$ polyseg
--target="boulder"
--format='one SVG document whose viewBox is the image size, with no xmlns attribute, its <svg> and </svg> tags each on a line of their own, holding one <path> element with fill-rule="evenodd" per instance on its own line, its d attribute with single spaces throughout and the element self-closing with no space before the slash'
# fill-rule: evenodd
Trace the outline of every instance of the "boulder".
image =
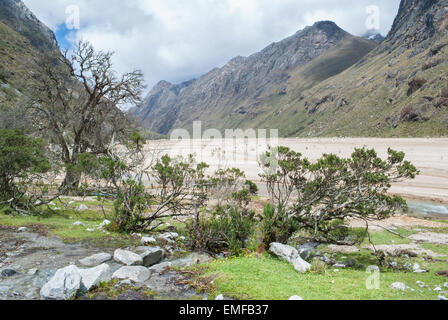
<svg viewBox="0 0 448 320">
<path fill-rule="evenodd" d="M 86 226 L 83 222 L 77 221 L 76 222 L 72 224 L 75 226 L 84 226 L 85 227 Z"/>
<path fill-rule="evenodd" d="M 143 266 L 148 267 L 149 267 L 158 263 L 162 260 L 164 253 L 164 251 L 159 247 L 140 247 L 136 249 L 138 253 L 143 260 Z"/>
<path fill-rule="evenodd" d="M 139 266 L 143 265 L 143 260 L 141 256 L 133 252 L 127 250 L 117 249 L 114 254 L 114 260 L 125 265 L 130 266 Z"/>
<path fill-rule="evenodd" d="M 150 245 L 158 242 L 157 241 L 155 238 L 151 237 L 144 237 L 141 239 L 141 243 L 143 246 Z"/>
<path fill-rule="evenodd" d="M 73 298 L 81 287 L 81 280 L 82 278 L 78 268 L 72 265 L 72 266 L 57 270 L 56 274 L 43 286 L 40 292 L 41 299 L 50 300 L 67 300 Z"/>
<path fill-rule="evenodd" d="M 108 225 L 112 224 L 111 223 L 111 221 L 110 221 L 106 219 L 106 220 L 103 221 L 99 226 L 100 229 L 102 229 Z"/>
<path fill-rule="evenodd" d="M 172 267 L 172 263 L 170 262 L 164 262 L 153 266 L 147 269 L 152 273 L 161 274 L 163 272 L 168 268 Z"/>
<path fill-rule="evenodd" d="M 87 267 L 95 267 L 99 265 L 109 261 L 112 260 L 112 256 L 110 254 L 106 253 L 100 253 L 85 258 L 80 260 L 79 261 L 82 266 Z"/>
<path fill-rule="evenodd" d="M 110 280 L 110 267 L 106 264 L 102 264 L 96 267 L 88 269 L 78 269 L 81 276 L 81 287 L 82 291 L 87 292 L 92 288 L 96 286 L 102 282 L 106 282 Z"/>
<path fill-rule="evenodd" d="M 8 268 L 3 269 L 0 273 L 1 277 L 5 278 L 13 276 L 19 273 L 18 272 L 18 271 L 13 268 L 10 267 Z"/>
<path fill-rule="evenodd" d="M 78 211 L 82 212 L 88 210 L 89 209 L 86 205 L 82 204 L 81 204 L 78 209 Z"/>
<path fill-rule="evenodd" d="M 442 295 L 439 295 L 438 298 L 438 300 L 443 301 L 448 301 L 448 298 Z"/>
<path fill-rule="evenodd" d="M 271 243 L 269 251 L 278 257 L 294 265 L 295 270 L 301 273 L 307 272 L 311 269 L 311 265 L 307 262 L 302 259 L 296 249 L 290 246 L 279 243 Z"/>
<path fill-rule="evenodd" d="M 126 280 L 130 280 L 136 283 L 139 283 L 147 281 L 150 277 L 151 276 L 151 272 L 148 268 L 141 266 L 126 266 L 119 269 L 113 274 L 112 278 L 115 279 Z"/>
<path fill-rule="evenodd" d="M 225 300 L 224 296 L 221 294 L 217 296 L 214 300 L 218 301 L 222 301 Z"/>
<path fill-rule="evenodd" d="M 26 232 L 28 229 L 25 227 L 20 227 L 18 230 L 18 232 Z"/>
<path fill-rule="evenodd" d="M 156 239 L 163 242 L 174 243 L 175 241 L 179 236 L 177 233 L 172 232 L 169 232 L 162 234 L 156 237 Z"/>
<path fill-rule="evenodd" d="M 297 301 L 302 301 L 303 299 L 302 297 L 295 295 L 291 297 L 287 300 L 294 301 L 294 300 Z"/>
<path fill-rule="evenodd" d="M 320 246 L 320 243 L 314 242 L 310 242 L 299 246 L 298 247 L 297 249 L 299 254 L 301 257 L 302 258 L 306 260 L 311 259 L 313 256 L 314 251 Z"/>
</svg>

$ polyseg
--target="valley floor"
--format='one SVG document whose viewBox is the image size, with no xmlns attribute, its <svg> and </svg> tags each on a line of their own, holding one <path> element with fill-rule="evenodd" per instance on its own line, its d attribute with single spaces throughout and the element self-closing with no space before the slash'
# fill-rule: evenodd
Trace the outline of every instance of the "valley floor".
<svg viewBox="0 0 448 320">
<path fill-rule="evenodd" d="M 281 138 L 276 141 L 249 139 L 212 139 L 172 141 L 166 140 L 152 141 L 147 144 L 148 153 L 169 154 L 174 156 L 181 155 L 196 154 L 199 160 L 211 164 L 210 171 L 215 170 L 221 167 L 236 167 L 245 172 L 248 178 L 256 182 L 260 183 L 259 175 L 261 172 L 258 165 L 259 155 L 266 151 L 268 145 L 275 146 L 275 145 L 286 146 L 302 154 L 311 160 L 319 159 L 324 153 L 332 153 L 342 157 L 349 157 L 355 148 L 369 147 L 375 149 L 382 158 L 386 157 L 388 148 L 406 153 L 406 159 L 413 163 L 422 173 L 414 180 L 393 185 L 391 192 L 400 195 L 409 200 L 427 201 L 448 204 L 448 138 L 393 138 L 389 139 L 373 138 L 317 138 L 303 139 L 293 138 L 285 139 Z M 265 192 L 261 184 L 261 193 Z"/>
</svg>

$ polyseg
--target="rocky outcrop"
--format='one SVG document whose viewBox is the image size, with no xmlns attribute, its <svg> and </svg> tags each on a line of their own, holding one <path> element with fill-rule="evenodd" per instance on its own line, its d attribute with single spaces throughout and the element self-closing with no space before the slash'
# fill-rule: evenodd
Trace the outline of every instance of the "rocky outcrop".
<svg viewBox="0 0 448 320">
<path fill-rule="evenodd" d="M 387 50 L 391 51 L 399 47 L 406 48 L 415 48 L 414 54 L 420 52 L 433 44 L 434 38 L 438 35 L 442 35 L 448 31 L 448 0 L 402 0 L 400 6 L 398 14 L 388 35 L 378 50 L 383 51 Z"/>
<path fill-rule="evenodd" d="M 35 48 L 41 51 L 58 50 L 58 45 L 54 33 L 35 16 L 25 5 L 21 0 L 2 0 L 0 3 L 0 20 L 19 33 L 26 37 Z"/>
</svg>

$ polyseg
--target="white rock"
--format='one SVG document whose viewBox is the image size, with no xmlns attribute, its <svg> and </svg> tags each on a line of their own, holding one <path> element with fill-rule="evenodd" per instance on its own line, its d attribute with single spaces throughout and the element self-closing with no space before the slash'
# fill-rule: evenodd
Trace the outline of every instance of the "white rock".
<svg viewBox="0 0 448 320">
<path fill-rule="evenodd" d="M 311 265 L 307 262 L 301 258 L 297 250 L 290 246 L 285 245 L 278 243 L 271 243 L 270 248 L 270 252 L 274 254 L 278 257 L 294 265 L 295 270 L 301 273 L 307 272 L 311 269 Z"/>
<path fill-rule="evenodd" d="M 51 202 L 47 204 L 50 206 L 56 206 L 54 202 Z"/>
<path fill-rule="evenodd" d="M 25 227 L 24 227 L 20 227 L 18 230 L 18 232 L 25 232 L 29 229 Z"/>
<path fill-rule="evenodd" d="M 84 226 L 85 227 L 86 226 L 83 222 L 77 221 L 76 222 L 72 224 L 75 226 Z"/>
<path fill-rule="evenodd" d="M 304 299 L 302 297 L 294 295 L 294 296 L 291 297 L 287 300 L 294 301 L 292 300 L 301 301 Z"/>
<path fill-rule="evenodd" d="M 140 247 L 136 249 L 138 253 L 143 260 L 143 266 L 148 267 L 149 267 L 158 263 L 162 260 L 164 252 L 163 251 L 160 247 Z"/>
<path fill-rule="evenodd" d="M 170 262 L 164 262 L 153 266 L 147 269 L 152 273 L 155 273 L 160 274 L 166 269 L 172 267 L 172 263 Z"/>
<path fill-rule="evenodd" d="M 172 232 L 168 232 L 158 236 L 157 237 L 156 239 L 160 241 L 165 241 L 170 243 L 174 243 L 176 238 L 177 238 L 180 236 L 176 233 Z"/>
<path fill-rule="evenodd" d="M 417 263 L 416 262 L 413 266 L 413 270 L 416 271 L 421 269 L 419 264 Z"/>
<path fill-rule="evenodd" d="M 445 288 L 448 288 L 448 282 L 445 282 L 444 285 Z"/>
<path fill-rule="evenodd" d="M 79 269 L 79 273 L 81 274 L 81 289 L 86 292 L 87 292 L 92 288 L 102 282 L 106 282 L 110 280 L 110 267 L 106 264 L 102 264 L 94 268 L 86 269 Z"/>
<path fill-rule="evenodd" d="M 151 275 L 151 271 L 147 268 L 142 266 L 125 266 L 116 271 L 111 278 L 116 279 L 124 280 L 128 279 L 134 282 L 139 283 L 144 282 L 149 279 Z"/>
<path fill-rule="evenodd" d="M 37 268 L 32 268 L 34 269 L 31 269 L 28 271 L 28 275 L 34 275 L 38 273 L 38 269 Z"/>
<path fill-rule="evenodd" d="M 224 296 L 221 294 L 217 296 L 214 300 L 219 301 L 225 300 Z"/>
<path fill-rule="evenodd" d="M 438 298 L 438 300 L 448 301 L 448 298 L 442 295 L 439 295 Z"/>
<path fill-rule="evenodd" d="M 298 251 L 294 248 L 290 246 L 281 244 L 282 243 L 272 243 L 271 242 L 269 251 L 278 257 L 292 264 L 298 256 Z"/>
<path fill-rule="evenodd" d="M 442 289 L 439 285 L 438 287 L 434 288 L 434 291 L 442 291 Z"/>
<path fill-rule="evenodd" d="M 81 211 L 85 211 L 89 209 L 85 204 L 81 204 L 78 209 L 78 211 L 83 212 Z"/>
<path fill-rule="evenodd" d="M 141 244 L 144 245 L 148 245 L 148 244 L 150 245 L 155 243 L 158 241 L 153 237 L 143 237 L 141 240 Z"/>
<path fill-rule="evenodd" d="M 101 229 L 105 227 L 106 227 L 106 226 L 111 224 L 111 221 L 110 221 L 106 219 L 107 220 L 105 220 L 99 225 L 99 229 L 100 227 Z"/>
<path fill-rule="evenodd" d="M 87 267 L 94 267 L 99 265 L 105 262 L 112 260 L 112 256 L 110 254 L 106 253 L 100 253 L 84 258 L 79 261 L 82 266 Z"/>
<path fill-rule="evenodd" d="M 407 287 L 404 283 L 398 282 L 396 282 L 392 284 L 390 288 L 394 290 L 398 290 L 405 291 Z"/>
<path fill-rule="evenodd" d="M 95 230 L 91 228 L 86 229 L 87 232 L 94 232 Z"/>
<path fill-rule="evenodd" d="M 143 265 L 143 258 L 139 255 L 133 252 L 127 250 L 117 249 L 114 254 L 114 260 L 120 263 L 124 264 L 128 266 L 139 266 Z"/>
<path fill-rule="evenodd" d="M 73 298 L 77 293 L 81 286 L 81 275 L 78 268 L 75 266 L 70 266 L 62 269 L 59 269 L 56 273 L 50 280 L 50 281 L 43 286 L 40 292 L 41 299 L 63 300 L 67 300 Z"/>
</svg>

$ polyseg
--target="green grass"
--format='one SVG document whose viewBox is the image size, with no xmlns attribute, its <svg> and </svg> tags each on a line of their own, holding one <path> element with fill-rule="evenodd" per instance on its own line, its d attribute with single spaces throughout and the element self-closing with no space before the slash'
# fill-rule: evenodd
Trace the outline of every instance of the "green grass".
<svg viewBox="0 0 448 320">
<path fill-rule="evenodd" d="M 412 242 L 410 239 L 400 237 L 394 234 L 387 231 L 376 231 L 374 232 L 370 232 L 370 237 L 372 242 L 376 245 L 380 245 L 401 244 L 408 244 Z M 412 230 L 401 228 L 397 228 L 393 230 L 393 231 L 405 237 L 409 237 L 410 235 L 418 233 L 418 232 Z M 366 238 L 363 244 L 367 245 L 370 244 L 368 238 Z"/>
<path fill-rule="evenodd" d="M 426 274 L 400 273 L 389 271 L 385 271 L 380 274 L 380 289 L 367 290 L 366 281 L 370 275 L 365 270 L 347 269 L 341 269 L 339 273 L 330 268 L 326 274 L 309 273 L 305 274 L 300 274 L 295 271 L 292 265 L 266 255 L 259 258 L 254 255 L 250 256 L 217 261 L 204 266 L 194 267 L 200 274 L 195 280 L 198 284 L 205 279 L 214 279 L 210 289 L 212 297 L 221 294 L 237 299 L 274 300 L 284 300 L 293 295 L 298 295 L 307 300 L 416 300 L 437 299 L 437 292 L 419 288 L 416 284 L 417 280 L 422 281 L 433 288 L 446 282 L 446 278 L 435 276 L 433 272 L 447 266 L 445 262 L 429 265 L 422 263 L 424 267 L 428 268 L 432 271 Z M 390 284 L 399 281 L 416 290 L 414 291 L 407 290 L 403 292 L 390 289 Z"/>
<path fill-rule="evenodd" d="M 105 217 L 101 212 L 91 209 L 81 212 L 69 208 L 65 208 L 60 210 L 52 212 L 47 211 L 41 216 L 13 216 L 0 213 L 0 225 L 17 227 L 28 226 L 41 226 L 46 231 L 59 237 L 65 242 L 72 243 L 86 241 L 92 242 L 92 244 L 100 245 L 110 243 L 114 243 L 121 246 L 128 245 L 137 241 L 137 240 L 129 236 L 112 232 L 106 233 L 99 229 L 99 225 L 104 221 Z M 96 202 L 76 202 L 70 206 L 77 207 L 82 203 L 92 207 Z M 77 221 L 83 222 L 86 226 L 76 226 L 72 225 Z M 55 205 L 53 209 L 62 203 L 59 201 L 54 201 Z M 93 229 L 94 231 L 90 232 L 86 229 Z"/>
</svg>

